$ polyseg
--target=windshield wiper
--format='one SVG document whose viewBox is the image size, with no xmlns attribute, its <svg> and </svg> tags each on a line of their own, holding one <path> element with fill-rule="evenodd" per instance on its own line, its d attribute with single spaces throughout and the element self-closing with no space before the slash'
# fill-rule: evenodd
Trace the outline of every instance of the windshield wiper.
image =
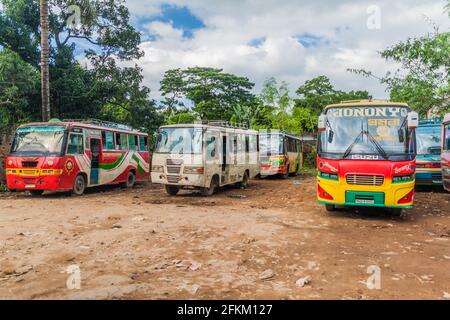
<svg viewBox="0 0 450 320">
<path fill-rule="evenodd" d="M 358 143 L 359 143 L 359 141 L 364 135 L 363 124 L 361 121 L 361 130 L 357 137 L 355 139 L 348 147 L 344 153 L 343 155 L 343 159 L 347 158 L 350 154 L 354 146 Z"/>
<path fill-rule="evenodd" d="M 374 145 L 379 154 L 386 160 L 390 157 L 388 155 L 386 152 L 378 142 L 370 133 L 368 130 L 364 130 L 362 126 L 363 126 L 362 121 L 361 124 L 361 130 L 359 134 L 353 142 L 349 146 L 346 150 L 343 155 L 343 159 L 347 158 L 350 154 L 352 150 L 354 147 L 365 134 Z"/>
<path fill-rule="evenodd" d="M 367 131 L 367 135 L 369 139 L 375 146 L 379 154 L 386 160 L 389 158 L 388 154 L 386 152 L 375 138 Z"/>
</svg>

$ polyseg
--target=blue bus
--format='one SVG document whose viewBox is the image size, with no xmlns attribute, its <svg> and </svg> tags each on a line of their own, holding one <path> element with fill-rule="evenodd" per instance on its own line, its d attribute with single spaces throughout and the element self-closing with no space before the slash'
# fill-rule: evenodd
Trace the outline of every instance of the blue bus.
<svg viewBox="0 0 450 320">
<path fill-rule="evenodd" d="M 419 122 L 419 126 L 416 130 L 417 149 L 416 166 L 416 185 L 442 185 L 441 158 L 441 141 L 442 137 L 441 124 L 441 119 L 430 119 L 428 120 L 423 120 Z"/>
</svg>

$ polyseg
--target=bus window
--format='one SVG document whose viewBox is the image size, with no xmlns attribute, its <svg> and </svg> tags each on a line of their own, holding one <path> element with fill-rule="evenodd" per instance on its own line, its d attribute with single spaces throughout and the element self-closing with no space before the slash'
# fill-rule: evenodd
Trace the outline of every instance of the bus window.
<svg viewBox="0 0 450 320">
<path fill-rule="evenodd" d="M 114 137 L 114 133 L 107 131 L 102 131 L 102 146 L 103 150 L 115 150 Z"/>
<path fill-rule="evenodd" d="M 148 138 L 143 136 L 139 136 L 139 151 L 147 151 L 148 149 Z"/>
<path fill-rule="evenodd" d="M 84 149 L 83 136 L 82 134 L 74 133 L 70 133 L 68 140 L 68 146 L 67 153 L 70 154 L 84 154 Z"/>
<path fill-rule="evenodd" d="M 136 136 L 132 135 L 127 136 L 129 137 L 129 150 L 137 150 L 136 144 L 137 146 L 137 141 Z"/>
<path fill-rule="evenodd" d="M 249 135 L 245 135 L 245 152 L 248 153 L 250 152 L 250 143 L 249 139 L 250 139 Z"/>
<path fill-rule="evenodd" d="M 449 124 L 443 129 L 445 130 L 444 137 L 444 150 L 446 151 L 450 151 L 450 124 Z"/>
<path fill-rule="evenodd" d="M 116 133 L 116 145 L 118 150 L 128 150 L 128 135 L 124 134 Z"/>
<path fill-rule="evenodd" d="M 217 145 L 215 136 L 209 136 L 207 139 L 207 160 L 214 160 L 216 156 L 216 147 Z"/>
</svg>

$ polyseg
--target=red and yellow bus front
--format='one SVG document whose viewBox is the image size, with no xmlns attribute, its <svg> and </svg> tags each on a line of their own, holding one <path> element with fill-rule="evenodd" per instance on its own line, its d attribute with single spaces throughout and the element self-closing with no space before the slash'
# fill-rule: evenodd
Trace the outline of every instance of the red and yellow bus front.
<svg viewBox="0 0 450 320">
<path fill-rule="evenodd" d="M 319 122 L 319 133 L 317 167 L 317 195 L 319 203 L 325 204 L 328 210 L 334 210 L 335 206 L 366 206 L 396 208 L 412 208 L 414 199 L 415 171 L 415 146 L 414 123 L 408 124 L 410 117 L 415 119 L 416 113 L 409 113 L 409 108 L 403 104 L 367 102 L 352 104 L 343 104 L 328 106 Z"/>
<path fill-rule="evenodd" d="M 43 125 L 38 126 L 21 127 L 17 129 L 10 153 L 6 160 L 6 169 L 7 185 L 9 189 L 16 190 L 61 190 L 61 177 L 64 165 L 62 156 L 66 126 L 56 125 Z"/>
</svg>

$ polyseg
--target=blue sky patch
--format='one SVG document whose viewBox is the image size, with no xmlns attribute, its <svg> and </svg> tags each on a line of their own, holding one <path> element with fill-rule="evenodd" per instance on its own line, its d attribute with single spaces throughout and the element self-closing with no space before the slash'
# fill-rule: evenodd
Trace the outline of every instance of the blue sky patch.
<svg viewBox="0 0 450 320">
<path fill-rule="evenodd" d="M 306 48 L 316 47 L 322 45 L 328 45 L 330 42 L 323 37 L 321 36 L 309 33 L 304 33 L 301 35 L 296 36 L 297 41 L 301 44 Z"/>
<path fill-rule="evenodd" d="M 204 28 L 205 26 L 203 22 L 198 18 L 192 14 L 188 7 L 184 6 L 182 7 L 174 5 L 165 4 L 161 6 L 161 12 L 159 15 L 148 18 L 140 19 L 140 25 L 143 26 L 149 22 L 158 21 L 165 23 L 170 23 L 175 29 L 179 29 L 183 31 L 183 37 L 189 39 L 193 37 L 193 32 L 198 29 Z M 149 40 L 153 39 L 152 35 L 148 35 Z"/>
<path fill-rule="evenodd" d="M 256 48 L 260 47 L 266 40 L 266 37 L 259 37 L 261 38 L 257 38 L 251 39 L 248 43 L 248 45 Z"/>
</svg>

